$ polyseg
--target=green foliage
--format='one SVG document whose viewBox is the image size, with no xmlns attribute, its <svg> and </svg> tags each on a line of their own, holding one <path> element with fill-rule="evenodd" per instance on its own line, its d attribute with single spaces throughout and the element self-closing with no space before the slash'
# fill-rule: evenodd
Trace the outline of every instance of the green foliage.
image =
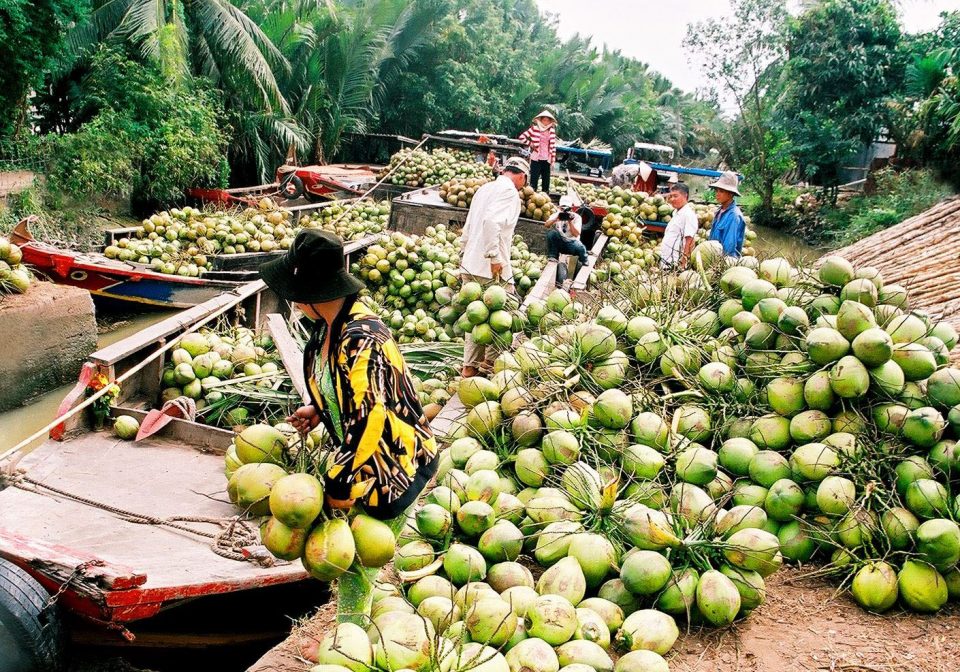
<svg viewBox="0 0 960 672">
<path fill-rule="evenodd" d="M 221 124 L 221 111 L 212 92 L 199 82 L 187 82 L 174 86 L 156 69 L 142 67 L 115 51 L 103 50 L 94 57 L 91 74 L 78 101 L 82 114 L 90 119 L 75 132 L 50 137 L 50 186 L 78 199 L 100 196 L 120 197 L 133 196 L 138 200 L 158 204 L 174 203 L 182 199 L 184 190 L 191 186 L 216 186 L 225 183 L 225 154 L 228 137 Z"/>
<path fill-rule="evenodd" d="M 50 187 L 80 199 L 89 196 L 125 197 L 130 195 L 139 168 L 139 152 L 134 134 L 126 117 L 108 108 L 85 124 L 77 132 L 53 137 L 51 141 L 51 162 L 48 174 Z"/>
<path fill-rule="evenodd" d="M 889 103 L 890 131 L 898 146 L 898 152 L 903 158 L 939 169 L 944 176 L 956 186 L 960 186 L 960 80 L 956 77 L 960 69 L 960 12 L 943 13 L 940 26 L 932 33 L 914 38 L 901 48 L 909 62 L 906 68 L 902 95 Z"/>
<path fill-rule="evenodd" d="M 0 52 L 3 56 L 3 65 L 0 69 L 0 137 L 15 135 L 25 130 L 28 96 L 32 89 L 40 86 L 55 57 L 59 51 L 66 26 L 81 16 L 87 4 L 84 0 L 0 0 Z"/>
<path fill-rule="evenodd" d="M 769 222 L 773 217 L 773 197 L 776 184 L 794 165 L 791 143 L 781 129 L 776 104 L 783 91 L 783 63 L 786 56 L 785 33 L 787 14 L 784 3 L 774 0 L 731 0 L 732 15 L 695 24 L 688 30 L 688 40 L 696 54 L 698 64 L 709 79 L 716 83 L 714 92 L 717 97 L 734 102 L 738 115 L 720 139 L 721 153 L 728 164 L 743 169 L 748 181 L 746 185 L 760 195 L 760 203 L 754 214 L 759 223 Z"/>
<path fill-rule="evenodd" d="M 793 154 L 802 177 L 824 186 L 839 184 L 841 166 L 863 144 L 875 140 L 886 121 L 886 99 L 896 87 L 901 71 L 897 50 L 901 35 L 895 8 L 890 0 L 825 0 L 789 22 L 786 46 L 788 53 L 785 69 L 786 84 L 782 102 L 778 105 L 780 116 L 793 144 Z"/>
<path fill-rule="evenodd" d="M 954 192 L 930 170 L 903 170 L 884 169 L 874 174 L 875 188 L 868 193 L 857 195 L 835 206 L 826 206 L 821 209 L 818 216 L 820 221 L 813 225 L 807 221 L 807 229 L 796 228 L 796 232 L 811 242 L 835 248 L 852 243 L 922 212 Z"/>
</svg>

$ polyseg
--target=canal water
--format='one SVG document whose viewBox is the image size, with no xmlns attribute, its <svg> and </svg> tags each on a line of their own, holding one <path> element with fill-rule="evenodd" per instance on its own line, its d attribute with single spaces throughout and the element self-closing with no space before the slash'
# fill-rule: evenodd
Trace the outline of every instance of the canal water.
<svg viewBox="0 0 960 672">
<path fill-rule="evenodd" d="M 27 406 L 0 413 L 0 435 L 3 439 L 2 448 L 10 447 L 33 434 L 54 419 L 60 402 L 73 387 L 73 382 L 62 387 L 49 391 Z M 135 333 L 172 315 L 177 311 L 164 310 L 137 314 L 117 313 L 106 313 L 98 316 L 98 348 L 103 348 Z M 42 443 L 41 438 L 36 443 Z"/>
<path fill-rule="evenodd" d="M 750 225 L 758 233 L 754 245 L 755 249 L 764 257 L 781 256 L 795 264 L 802 262 L 810 264 L 829 250 L 816 248 L 795 236 L 779 230 L 757 225 Z"/>
</svg>

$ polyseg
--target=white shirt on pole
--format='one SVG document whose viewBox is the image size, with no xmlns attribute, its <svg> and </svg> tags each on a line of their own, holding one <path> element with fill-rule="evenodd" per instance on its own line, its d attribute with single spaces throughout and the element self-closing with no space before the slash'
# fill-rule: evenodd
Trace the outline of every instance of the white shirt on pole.
<svg viewBox="0 0 960 672">
<path fill-rule="evenodd" d="M 511 283 L 513 277 L 510 256 L 513 235 L 521 209 L 519 193 L 510 177 L 502 175 L 495 180 L 480 187 L 474 195 L 462 233 L 461 270 L 472 275 L 488 279 L 492 278 L 490 263 L 502 264 L 501 279 Z"/>
<path fill-rule="evenodd" d="M 699 226 L 698 218 L 689 202 L 680 209 L 674 212 L 671 221 L 667 223 L 660 249 L 662 264 L 669 266 L 676 265 L 680 260 L 683 251 L 684 239 L 688 237 L 695 237 Z"/>
</svg>

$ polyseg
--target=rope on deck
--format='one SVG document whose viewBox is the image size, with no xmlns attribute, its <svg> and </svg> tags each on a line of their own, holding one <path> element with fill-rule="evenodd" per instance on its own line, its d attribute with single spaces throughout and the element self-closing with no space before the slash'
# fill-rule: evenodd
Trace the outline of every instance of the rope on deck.
<svg viewBox="0 0 960 672">
<path fill-rule="evenodd" d="M 246 521 L 239 516 L 220 518 L 200 516 L 174 516 L 163 518 L 134 512 L 65 491 L 32 478 L 21 472 L 10 474 L 0 472 L 0 486 L 10 486 L 41 495 L 50 496 L 57 495 L 85 505 L 111 513 L 131 523 L 160 526 L 181 531 L 211 540 L 211 550 L 218 555 L 227 559 L 260 563 L 258 554 L 245 554 L 242 548 L 259 544 L 257 531 Z M 220 526 L 221 530 L 216 533 L 200 530 L 183 523 L 196 523 Z"/>
</svg>

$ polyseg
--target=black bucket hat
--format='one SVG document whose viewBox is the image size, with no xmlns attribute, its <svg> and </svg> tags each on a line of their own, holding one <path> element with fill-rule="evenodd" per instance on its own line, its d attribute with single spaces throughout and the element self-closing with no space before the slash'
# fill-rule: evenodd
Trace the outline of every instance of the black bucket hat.
<svg viewBox="0 0 960 672">
<path fill-rule="evenodd" d="M 346 270 L 343 243 L 335 234 L 315 229 L 307 229 L 299 232 L 285 257 L 263 264 L 259 269 L 261 278 L 280 298 L 299 303 L 320 303 L 355 294 L 363 288 L 364 284 Z"/>
</svg>

